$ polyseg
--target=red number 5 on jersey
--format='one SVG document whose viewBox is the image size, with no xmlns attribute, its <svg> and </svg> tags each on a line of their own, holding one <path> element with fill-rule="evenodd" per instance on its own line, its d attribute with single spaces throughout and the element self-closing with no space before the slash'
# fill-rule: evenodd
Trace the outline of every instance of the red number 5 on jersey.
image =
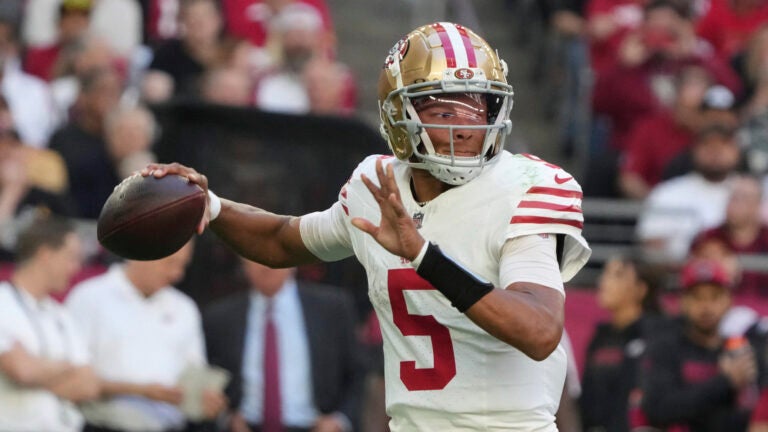
<svg viewBox="0 0 768 432">
<path fill-rule="evenodd" d="M 425 280 L 418 276 L 414 269 L 393 269 L 388 271 L 388 292 L 392 309 L 394 323 L 404 336 L 430 336 L 433 355 L 433 368 L 417 368 L 414 360 L 400 361 L 400 379 L 409 391 L 426 390 L 439 390 L 444 388 L 453 378 L 456 374 L 456 366 L 453 347 L 448 328 L 441 324 L 432 315 L 415 315 L 409 314 L 404 294 L 405 290 L 434 290 L 435 288 Z"/>
</svg>

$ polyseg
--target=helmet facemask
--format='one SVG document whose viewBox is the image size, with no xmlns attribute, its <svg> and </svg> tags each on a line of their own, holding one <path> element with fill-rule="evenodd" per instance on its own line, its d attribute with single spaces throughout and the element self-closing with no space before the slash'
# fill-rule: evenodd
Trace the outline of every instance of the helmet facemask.
<svg viewBox="0 0 768 432">
<path fill-rule="evenodd" d="M 511 87 L 505 84 L 483 80 L 442 80 L 444 81 L 413 84 L 391 92 L 382 106 L 391 105 L 394 99 L 402 106 L 402 110 L 386 110 L 389 116 L 388 123 L 406 133 L 411 149 L 410 156 L 407 161 L 411 167 L 428 171 L 440 181 L 453 185 L 463 185 L 478 176 L 485 165 L 495 162 L 503 146 L 504 140 L 511 130 L 511 122 L 508 118 L 512 107 Z M 459 107 L 455 115 L 458 121 L 453 124 L 449 122 L 432 123 L 423 121 L 419 114 L 424 107 L 434 103 L 443 103 Z M 484 134 L 482 147 L 476 156 L 461 155 L 457 150 L 455 143 L 456 130 L 477 132 Z M 434 129 L 447 130 L 451 148 L 447 154 L 438 153 L 429 135 L 428 131 Z M 456 96 L 460 96 L 479 102 L 480 97 L 485 100 L 485 110 L 481 112 L 478 108 L 458 102 Z M 482 122 L 468 117 L 483 116 Z M 492 87 L 505 86 L 497 90 Z M 396 113 L 401 115 L 395 118 Z"/>
</svg>

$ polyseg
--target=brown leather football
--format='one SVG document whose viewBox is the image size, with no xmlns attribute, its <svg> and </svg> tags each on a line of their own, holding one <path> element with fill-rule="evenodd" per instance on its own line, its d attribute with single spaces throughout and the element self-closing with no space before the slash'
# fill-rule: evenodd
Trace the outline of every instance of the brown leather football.
<svg viewBox="0 0 768 432">
<path fill-rule="evenodd" d="M 97 225 L 97 236 L 100 243 L 108 250 L 124 258 L 134 260 L 155 260 L 171 255 L 187 243 L 194 234 L 205 210 L 206 200 L 205 192 L 199 186 L 189 183 L 183 176 L 169 175 L 158 179 L 152 176 L 145 177 L 135 175 L 127 178 L 116 187 L 103 206 Z"/>
</svg>

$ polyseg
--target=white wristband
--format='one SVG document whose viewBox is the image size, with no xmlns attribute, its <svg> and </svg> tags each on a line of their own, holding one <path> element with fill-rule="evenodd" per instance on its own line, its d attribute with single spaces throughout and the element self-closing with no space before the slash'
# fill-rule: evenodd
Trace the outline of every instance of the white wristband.
<svg viewBox="0 0 768 432">
<path fill-rule="evenodd" d="M 411 264 L 414 269 L 418 269 L 423 259 L 426 254 L 429 243 L 428 241 L 425 241 L 418 255 L 411 262 Z"/>
<path fill-rule="evenodd" d="M 213 192 L 209 188 L 208 193 L 210 210 L 210 215 L 209 222 L 215 220 L 219 216 L 222 206 L 220 198 Z"/>
</svg>

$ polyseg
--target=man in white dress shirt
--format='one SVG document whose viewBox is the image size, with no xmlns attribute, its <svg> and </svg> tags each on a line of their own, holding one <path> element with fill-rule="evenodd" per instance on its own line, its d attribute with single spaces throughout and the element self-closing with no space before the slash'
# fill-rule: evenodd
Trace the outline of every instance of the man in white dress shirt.
<svg viewBox="0 0 768 432">
<path fill-rule="evenodd" d="M 80 324 L 87 340 L 95 370 L 103 381 L 102 399 L 83 408 L 88 425 L 86 431 L 177 431 L 187 429 L 187 419 L 178 407 L 184 396 L 178 384 L 179 378 L 187 366 L 205 364 L 204 344 L 199 312 L 194 302 L 187 296 L 171 286 L 183 277 L 192 252 L 191 242 L 173 255 L 157 261 L 129 261 L 122 265 L 113 266 L 107 273 L 85 281 L 75 287 L 67 300 L 67 306 Z M 213 418 L 223 409 L 225 402 L 220 392 L 208 391 L 202 399 L 207 418 Z"/>
<path fill-rule="evenodd" d="M 74 404 L 98 397 L 99 380 L 88 365 L 88 357 L 85 342 L 68 312 L 48 295 L 63 291 L 80 268 L 81 260 L 81 243 L 70 224 L 62 220 L 42 219 L 36 221 L 20 235 L 17 246 L 17 266 L 10 280 L 0 283 L 0 391 L 0 430 L 18 432 L 80 432 L 84 420 Z"/>
</svg>

